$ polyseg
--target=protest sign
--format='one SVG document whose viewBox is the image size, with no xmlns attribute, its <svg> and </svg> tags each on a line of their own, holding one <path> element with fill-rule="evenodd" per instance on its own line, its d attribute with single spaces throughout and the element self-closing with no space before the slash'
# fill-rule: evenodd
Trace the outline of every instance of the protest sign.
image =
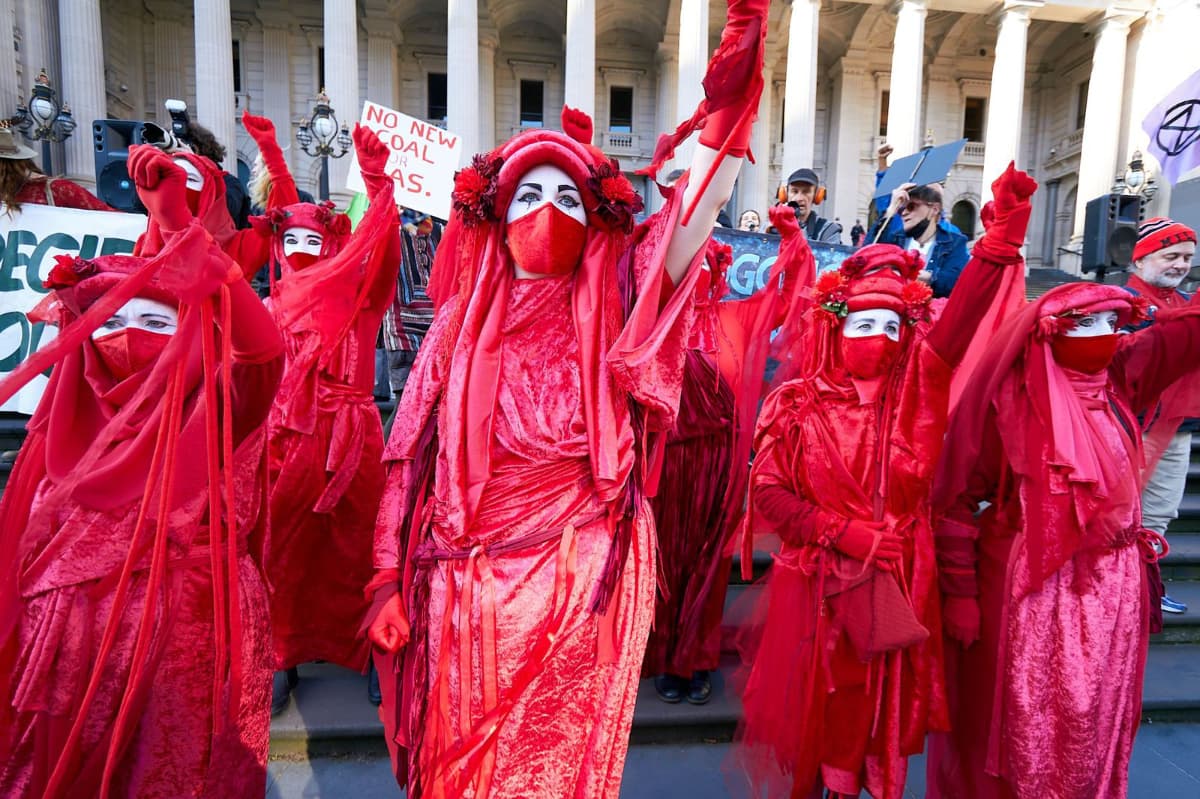
<svg viewBox="0 0 1200 799">
<path fill-rule="evenodd" d="M 55 331 L 41 323 L 31 324 L 25 314 L 39 303 L 49 291 L 41 284 L 54 264 L 54 256 L 65 253 L 88 258 L 104 255 L 132 253 L 137 237 L 146 229 L 146 217 L 138 214 L 89 211 L 25 204 L 20 211 L 10 214 L 0 211 L 0 234 L 3 251 L 0 263 L 0 380 L 12 371 L 33 352 L 54 338 Z M 35 410 L 47 381 L 46 376 L 39 376 L 3 405 L 0 410 L 30 414 Z"/>
<path fill-rule="evenodd" d="M 462 150 L 461 137 L 421 120 L 368 101 L 364 105 L 360 123 L 374 132 L 392 152 L 385 171 L 395 179 L 395 203 L 445 220 L 449 220 L 454 175 L 459 167 Z M 366 190 L 355 156 L 351 164 L 347 187 L 351 191 L 362 192 Z"/>
</svg>

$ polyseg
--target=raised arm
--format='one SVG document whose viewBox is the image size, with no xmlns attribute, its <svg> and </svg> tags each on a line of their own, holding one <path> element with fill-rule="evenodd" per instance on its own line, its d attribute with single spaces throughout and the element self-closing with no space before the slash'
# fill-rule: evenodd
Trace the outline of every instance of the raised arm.
<svg viewBox="0 0 1200 799">
<path fill-rule="evenodd" d="M 1031 198 L 1038 184 L 1032 177 L 1020 171 L 1010 162 L 1008 168 L 992 185 L 996 217 L 983 238 L 976 243 L 972 256 L 957 283 L 939 319 L 927 337 L 928 345 L 949 365 L 954 367 L 962 360 L 973 337 L 1002 283 L 1005 270 L 1023 268 L 1023 260 L 1020 251 L 1031 214 Z"/>
<path fill-rule="evenodd" d="M 257 144 L 270 180 L 266 211 L 300 202 L 294 178 L 289 170 L 282 150 L 277 142 L 275 128 L 271 120 L 250 114 L 247 110 L 243 115 L 243 126 Z"/>
<path fill-rule="evenodd" d="M 672 136 L 664 136 L 655 155 L 656 165 L 668 159 L 677 145 L 698 127 L 703 127 L 690 167 L 690 177 L 684 190 L 683 209 L 667 250 L 665 269 L 677 285 L 711 233 L 720 211 L 729 200 L 743 158 L 747 153 L 751 132 L 763 86 L 763 56 L 769 0 L 729 0 L 727 20 L 718 49 L 710 61 L 703 81 L 706 97 L 691 119 L 681 125 Z"/>
</svg>

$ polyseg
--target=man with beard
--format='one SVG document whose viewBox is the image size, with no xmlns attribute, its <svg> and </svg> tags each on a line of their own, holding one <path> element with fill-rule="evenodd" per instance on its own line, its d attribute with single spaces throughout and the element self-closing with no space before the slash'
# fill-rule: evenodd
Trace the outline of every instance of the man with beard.
<svg viewBox="0 0 1200 799">
<path fill-rule="evenodd" d="M 1131 293 L 1145 298 L 1154 309 L 1172 309 L 1187 305 L 1191 296 L 1178 289 L 1191 268 L 1196 249 L 1197 235 L 1191 228 L 1167 218 L 1159 217 L 1144 221 L 1138 228 L 1138 240 L 1133 253 L 1132 272 L 1125 287 Z M 1196 420 L 1188 419 L 1182 423 L 1167 442 L 1156 467 L 1144 484 L 1142 498 L 1143 525 L 1163 536 L 1169 523 L 1178 515 L 1178 507 L 1184 492 L 1191 450 L 1192 433 L 1196 426 Z M 1164 593 L 1161 599 L 1162 611 L 1168 613 L 1185 613 L 1187 605 L 1171 598 Z"/>
</svg>

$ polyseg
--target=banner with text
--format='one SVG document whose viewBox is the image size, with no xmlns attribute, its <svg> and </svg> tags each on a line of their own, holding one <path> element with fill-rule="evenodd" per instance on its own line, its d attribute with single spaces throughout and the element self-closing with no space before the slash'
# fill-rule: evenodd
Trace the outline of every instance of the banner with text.
<svg viewBox="0 0 1200 799">
<path fill-rule="evenodd" d="M 713 230 L 713 238 L 732 247 L 733 262 L 726 276 L 731 291 L 727 298 L 733 300 L 747 297 L 765 286 L 771 268 L 777 258 L 781 237 L 777 235 L 753 233 L 718 227 Z M 814 242 L 808 243 L 813 252 L 818 273 L 837 268 L 845 258 L 854 252 L 854 247 Z"/>
<path fill-rule="evenodd" d="M 393 151 L 385 170 L 395 179 L 395 198 L 398 205 L 431 215 L 442 220 L 449 220 L 454 174 L 458 170 L 462 151 L 462 141 L 460 137 L 424 121 L 368 101 L 364 105 L 360 123 L 374 132 Z M 355 154 L 346 187 L 351 191 L 362 192 L 366 190 Z"/>
<path fill-rule="evenodd" d="M 88 211 L 27 204 L 21 210 L 8 215 L 0 205 L 0 234 L 3 251 L 0 263 L 0 380 L 5 377 L 33 352 L 53 338 L 56 331 L 43 323 L 31 324 L 25 314 L 36 306 L 48 292 L 42 285 L 58 254 L 77 254 L 84 258 L 132 252 L 137 238 L 146 229 L 146 217 L 139 214 Z M 33 414 L 48 379 L 40 375 L 1 407 L 0 411 Z"/>
</svg>

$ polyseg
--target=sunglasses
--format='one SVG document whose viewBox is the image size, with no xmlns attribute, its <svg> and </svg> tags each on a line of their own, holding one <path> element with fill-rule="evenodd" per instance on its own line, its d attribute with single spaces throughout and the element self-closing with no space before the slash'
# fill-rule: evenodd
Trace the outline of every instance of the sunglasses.
<svg viewBox="0 0 1200 799">
<path fill-rule="evenodd" d="M 902 208 L 902 213 L 911 213 L 927 206 L 927 203 L 920 201 L 911 201 Z"/>
</svg>

